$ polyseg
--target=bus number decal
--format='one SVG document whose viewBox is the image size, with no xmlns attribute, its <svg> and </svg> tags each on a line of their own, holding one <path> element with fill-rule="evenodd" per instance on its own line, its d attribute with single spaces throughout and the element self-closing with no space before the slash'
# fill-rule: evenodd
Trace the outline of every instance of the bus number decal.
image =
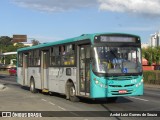
<svg viewBox="0 0 160 120">
<path fill-rule="evenodd" d="M 131 83 L 136 83 L 137 81 L 138 80 L 135 79 L 131 80 Z"/>
</svg>

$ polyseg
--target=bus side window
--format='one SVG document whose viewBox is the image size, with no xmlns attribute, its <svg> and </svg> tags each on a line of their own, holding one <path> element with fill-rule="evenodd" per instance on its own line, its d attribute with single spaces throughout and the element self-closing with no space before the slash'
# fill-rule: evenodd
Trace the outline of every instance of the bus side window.
<svg viewBox="0 0 160 120">
<path fill-rule="evenodd" d="M 61 46 L 60 49 L 62 57 L 61 55 L 62 66 L 63 64 L 64 66 L 66 59 L 66 54 L 67 54 L 65 50 L 66 46 Z"/>
<path fill-rule="evenodd" d="M 61 51 L 59 46 L 55 46 L 55 47 L 50 48 L 50 65 L 60 65 L 60 59 L 61 59 L 60 55 L 60 51 Z"/>
<path fill-rule="evenodd" d="M 74 65 L 75 63 L 75 45 L 73 43 L 71 46 L 70 56 L 71 54 L 70 58 L 71 62 L 71 65 Z"/>
<path fill-rule="evenodd" d="M 51 47 L 50 50 L 50 65 L 55 65 L 55 54 L 54 47 Z"/>
<path fill-rule="evenodd" d="M 34 51 L 30 51 L 29 54 L 29 66 L 34 66 Z"/>
<path fill-rule="evenodd" d="M 61 46 L 61 54 L 64 55 L 65 55 L 66 51 L 65 53 L 65 46 Z"/>
<path fill-rule="evenodd" d="M 68 45 L 67 45 L 63 48 L 62 49 L 62 54 L 63 52 L 62 57 L 62 64 L 65 65 L 74 65 L 75 56 L 74 45 L 70 44 Z"/>
<path fill-rule="evenodd" d="M 38 66 L 40 65 L 40 51 L 39 50 L 35 50 L 34 61 L 35 64 L 33 65 Z"/>
<path fill-rule="evenodd" d="M 18 62 L 19 60 L 18 65 L 20 67 L 22 67 L 23 59 L 22 53 L 19 53 L 18 56 Z"/>
<path fill-rule="evenodd" d="M 61 59 L 61 54 L 60 53 L 61 51 L 60 46 L 59 46 L 55 48 L 57 49 L 55 51 L 56 57 L 56 65 L 60 65 L 61 61 L 60 63 Z"/>
</svg>

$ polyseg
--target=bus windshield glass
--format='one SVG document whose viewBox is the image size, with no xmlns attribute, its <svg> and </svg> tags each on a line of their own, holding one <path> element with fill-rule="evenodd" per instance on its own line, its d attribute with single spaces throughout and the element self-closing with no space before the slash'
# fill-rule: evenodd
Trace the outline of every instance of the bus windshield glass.
<svg viewBox="0 0 160 120">
<path fill-rule="evenodd" d="M 97 73 L 101 73 L 116 74 L 116 73 L 121 74 L 136 73 L 140 73 L 142 72 L 141 55 L 141 49 L 138 47 L 107 47 L 101 46 L 103 47 L 94 47 L 93 50 L 94 51 L 93 56 L 94 56 L 93 59 L 92 65 L 93 71 Z"/>
</svg>

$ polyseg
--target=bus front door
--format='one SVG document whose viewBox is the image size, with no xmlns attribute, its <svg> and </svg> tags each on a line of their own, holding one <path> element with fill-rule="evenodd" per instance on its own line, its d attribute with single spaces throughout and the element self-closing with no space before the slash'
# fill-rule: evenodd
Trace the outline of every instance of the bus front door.
<svg viewBox="0 0 160 120">
<path fill-rule="evenodd" d="M 28 82 L 27 78 L 28 80 L 28 54 L 24 53 L 23 56 L 23 62 L 24 60 L 23 65 L 23 83 L 24 87 L 25 85 L 29 85 Z"/>
<path fill-rule="evenodd" d="M 80 51 L 79 49 L 80 55 L 79 54 L 80 58 L 79 61 L 80 59 L 79 72 L 79 76 L 80 80 L 79 78 L 80 84 L 80 95 L 89 96 L 90 90 L 90 45 L 84 45 L 80 46 Z"/>
<path fill-rule="evenodd" d="M 49 51 L 42 51 L 41 54 L 41 58 L 42 56 L 41 61 L 41 74 L 42 88 L 43 93 L 44 92 L 48 92 L 48 88 L 49 90 L 48 86 L 49 82 L 48 84 L 48 78 L 49 72 L 48 68 L 49 64 L 49 58 L 48 60 L 49 56 Z"/>
</svg>

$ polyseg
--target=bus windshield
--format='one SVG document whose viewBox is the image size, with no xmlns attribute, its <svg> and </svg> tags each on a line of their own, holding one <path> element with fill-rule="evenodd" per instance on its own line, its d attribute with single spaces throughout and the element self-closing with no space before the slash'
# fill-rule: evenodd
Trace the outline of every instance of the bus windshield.
<svg viewBox="0 0 160 120">
<path fill-rule="evenodd" d="M 106 47 L 101 46 L 103 47 L 94 47 L 92 67 L 94 72 L 99 73 L 118 74 L 116 73 L 120 74 L 135 73 L 140 73 L 142 72 L 141 55 L 141 49 L 138 47 Z"/>
</svg>

